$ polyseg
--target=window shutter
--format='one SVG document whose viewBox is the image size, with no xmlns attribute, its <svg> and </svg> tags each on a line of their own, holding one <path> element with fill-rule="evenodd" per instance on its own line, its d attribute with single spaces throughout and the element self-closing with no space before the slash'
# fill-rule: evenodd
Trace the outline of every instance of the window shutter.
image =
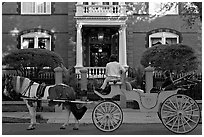
<svg viewBox="0 0 204 137">
<path fill-rule="evenodd" d="M 20 15 L 21 13 L 21 2 L 17 2 L 17 9 L 16 9 L 18 14 Z"/>
</svg>

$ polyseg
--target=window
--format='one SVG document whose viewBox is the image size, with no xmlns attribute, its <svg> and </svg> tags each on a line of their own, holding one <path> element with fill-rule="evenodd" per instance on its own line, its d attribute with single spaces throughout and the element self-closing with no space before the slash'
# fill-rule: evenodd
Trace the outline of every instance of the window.
<svg viewBox="0 0 204 137">
<path fill-rule="evenodd" d="M 155 15 L 156 14 L 178 14 L 178 4 L 175 2 L 168 2 L 164 3 L 158 2 L 149 2 L 149 14 Z M 169 8 L 171 9 L 168 9 Z"/>
<path fill-rule="evenodd" d="M 91 5 L 101 5 L 101 2 L 91 2 Z"/>
<path fill-rule="evenodd" d="M 51 14 L 51 2 L 21 2 L 21 14 Z"/>
<path fill-rule="evenodd" d="M 87 2 L 83 2 L 83 5 L 89 5 L 89 3 Z"/>
<path fill-rule="evenodd" d="M 158 33 L 154 33 L 150 35 L 149 36 L 149 47 L 155 46 L 161 44 L 174 44 L 179 43 L 179 35 L 169 32 L 156 32 Z"/>
<path fill-rule="evenodd" d="M 119 2 L 83 2 L 83 5 L 119 5 Z"/>
<path fill-rule="evenodd" d="M 109 2 L 104 2 L 101 4 L 105 5 L 109 5 Z"/>
<path fill-rule="evenodd" d="M 119 5 L 119 2 L 112 2 L 112 5 Z"/>
<path fill-rule="evenodd" d="M 33 32 L 29 33 L 21 35 L 21 47 L 20 47 L 21 49 L 30 48 L 38 48 L 51 50 L 51 36 L 49 34 L 41 32 Z"/>
</svg>

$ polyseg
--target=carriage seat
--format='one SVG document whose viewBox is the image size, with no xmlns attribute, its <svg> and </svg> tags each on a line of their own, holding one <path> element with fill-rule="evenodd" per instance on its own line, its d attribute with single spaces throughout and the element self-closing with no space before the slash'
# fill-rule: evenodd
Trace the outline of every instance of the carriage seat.
<svg viewBox="0 0 204 137">
<path fill-rule="evenodd" d="M 109 81 L 109 85 L 111 86 L 111 89 L 109 93 L 104 95 L 100 93 L 94 89 L 94 93 L 100 97 L 104 99 L 110 98 L 114 98 L 112 97 L 123 94 L 121 91 L 121 87 L 122 83 L 121 80 L 115 79 L 111 79 L 113 80 Z"/>
<path fill-rule="evenodd" d="M 122 85 L 122 81 L 119 79 L 112 79 L 109 81 L 109 85 Z"/>
</svg>

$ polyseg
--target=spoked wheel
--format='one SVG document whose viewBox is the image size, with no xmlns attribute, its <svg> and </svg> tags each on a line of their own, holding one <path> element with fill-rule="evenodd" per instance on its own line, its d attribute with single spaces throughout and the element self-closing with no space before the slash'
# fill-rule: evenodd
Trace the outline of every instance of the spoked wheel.
<svg viewBox="0 0 204 137">
<path fill-rule="evenodd" d="M 110 132 L 115 130 L 119 128 L 123 121 L 123 114 L 121 109 L 119 105 L 114 102 L 109 101 L 105 101 L 100 103 L 94 108 L 94 109 L 92 113 L 92 120 L 95 126 L 100 130 L 106 132 Z"/>
<path fill-rule="evenodd" d="M 169 97 L 164 101 L 161 107 L 160 113 L 161 119 L 162 122 L 167 129 L 175 133 L 182 134 L 187 133 L 191 131 L 196 128 L 199 122 L 201 115 L 199 107 L 197 103 L 190 97 L 185 95 L 177 94 Z"/>
</svg>

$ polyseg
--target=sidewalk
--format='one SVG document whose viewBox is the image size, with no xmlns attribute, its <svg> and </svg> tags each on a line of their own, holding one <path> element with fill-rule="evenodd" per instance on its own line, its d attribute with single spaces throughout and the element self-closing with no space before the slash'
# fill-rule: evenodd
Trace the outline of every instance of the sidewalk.
<svg viewBox="0 0 204 137">
<path fill-rule="evenodd" d="M 143 113 L 138 110 L 132 109 L 123 109 L 123 123 L 161 123 L 160 119 L 158 118 L 157 113 Z M 66 112 L 64 110 L 61 112 L 39 112 L 36 114 L 41 114 L 44 119 L 48 119 L 47 123 L 63 123 L 65 120 L 66 116 Z M 27 112 L 2 112 L 2 117 L 7 117 L 24 118 L 29 118 L 29 113 Z M 92 113 L 93 109 L 88 109 L 87 111 L 80 121 L 80 123 L 93 123 L 92 120 Z M 70 119 L 70 123 L 74 123 L 74 118 L 72 114 L 71 113 Z"/>
</svg>

